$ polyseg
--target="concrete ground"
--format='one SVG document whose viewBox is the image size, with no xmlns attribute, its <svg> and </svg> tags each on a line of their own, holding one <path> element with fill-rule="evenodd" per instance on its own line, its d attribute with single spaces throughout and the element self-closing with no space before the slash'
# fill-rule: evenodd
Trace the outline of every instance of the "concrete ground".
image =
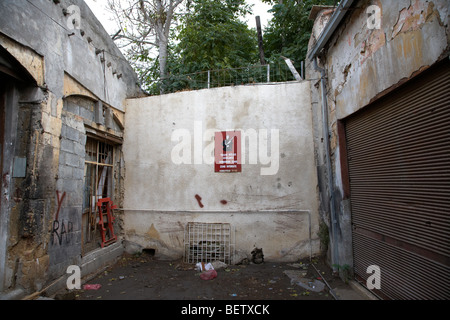
<svg viewBox="0 0 450 320">
<path fill-rule="evenodd" d="M 70 300 L 177 300 L 184 301 L 227 300 L 231 301 L 256 300 L 370 300 L 372 296 L 367 291 L 354 282 L 346 283 L 332 273 L 331 269 L 320 259 L 307 259 L 293 263 L 282 263 L 266 261 L 261 264 L 230 265 L 216 269 L 217 274 L 215 278 L 210 280 L 201 279 L 201 272 L 195 269 L 194 265 L 185 263 L 181 261 L 160 261 L 147 254 L 131 255 L 124 253 L 117 263 L 99 273 L 95 276 L 85 280 L 82 286 L 82 290 L 61 292 L 52 298 Z M 318 286 L 311 287 L 315 280 Z"/>
<path fill-rule="evenodd" d="M 333 292 L 334 291 L 339 301 L 340 300 L 378 300 L 378 298 L 360 284 L 352 280 L 347 285 L 334 288 Z"/>
</svg>

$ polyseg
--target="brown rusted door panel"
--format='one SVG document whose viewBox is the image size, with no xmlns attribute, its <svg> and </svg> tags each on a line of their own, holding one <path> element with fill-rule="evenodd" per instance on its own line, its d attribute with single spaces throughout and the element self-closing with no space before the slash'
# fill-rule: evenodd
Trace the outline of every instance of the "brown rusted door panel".
<svg viewBox="0 0 450 320">
<path fill-rule="evenodd" d="M 450 202 L 450 61 L 445 60 L 345 121 L 345 129 L 347 146 L 353 233 L 353 244 L 355 275 L 368 279 L 367 267 L 373 264 L 381 267 L 381 293 L 392 299 L 450 299 Z"/>
</svg>

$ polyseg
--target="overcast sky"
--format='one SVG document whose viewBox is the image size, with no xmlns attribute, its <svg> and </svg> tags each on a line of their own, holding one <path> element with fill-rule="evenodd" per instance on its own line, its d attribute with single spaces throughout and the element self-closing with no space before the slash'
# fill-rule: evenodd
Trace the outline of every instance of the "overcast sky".
<svg viewBox="0 0 450 320">
<path fill-rule="evenodd" d="M 108 33 L 111 34 L 115 33 L 117 30 L 116 24 L 112 21 L 108 12 L 105 8 L 107 1 L 105 0 L 85 0 L 85 1 L 91 9 L 98 19 L 103 25 Z M 253 9 L 253 16 L 248 16 L 246 20 L 247 20 L 250 28 L 256 28 L 255 17 L 259 15 L 261 18 L 261 23 L 264 29 L 271 17 L 271 14 L 267 12 L 271 7 L 271 6 L 261 2 L 260 0 L 246 0 L 246 2 L 250 4 L 254 4 Z"/>
</svg>

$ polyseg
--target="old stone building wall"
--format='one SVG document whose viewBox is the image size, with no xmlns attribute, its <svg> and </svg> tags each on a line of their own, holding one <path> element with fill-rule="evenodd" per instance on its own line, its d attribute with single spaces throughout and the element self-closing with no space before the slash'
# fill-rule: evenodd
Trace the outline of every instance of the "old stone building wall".
<svg viewBox="0 0 450 320">
<path fill-rule="evenodd" d="M 142 95 L 135 74 L 109 36 L 84 2 L 80 0 L 60 1 L 37 0 L 33 1 L 1 1 L 0 16 L 1 82 L 9 84 L 2 87 L 1 95 L 5 126 L 2 130 L 2 180 L 0 266 L 0 291 L 10 297 L 38 291 L 65 274 L 69 265 L 81 266 L 83 274 L 99 266 L 90 263 L 102 255 L 114 258 L 106 249 L 92 256 L 93 249 L 100 249 L 99 231 L 96 225 L 96 217 L 89 213 L 98 198 L 108 196 L 118 205 L 122 205 L 124 172 L 121 147 L 124 129 L 124 103 L 126 98 Z M 111 246 L 117 256 L 121 251 L 121 246 Z M 98 178 L 105 184 L 91 182 Z M 97 173 L 101 178 L 91 176 Z M 117 224 L 117 234 L 121 230 Z"/>
<path fill-rule="evenodd" d="M 353 266 L 351 205 L 348 192 L 347 154 L 345 148 L 344 120 L 383 97 L 439 62 L 448 58 L 449 52 L 450 27 L 448 21 L 448 1 L 425 1 L 421 0 L 403 1 L 365 0 L 361 1 L 343 1 L 344 4 L 352 3 L 343 18 L 332 31 L 326 29 L 327 23 L 333 23 L 340 12 L 325 8 L 315 17 L 313 35 L 310 41 L 310 53 L 315 49 L 324 29 L 329 39 L 320 51 L 307 61 L 307 79 L 314 79 L 311 85 L 312 91 L 313 121 L 316 161 L 319 178 L 320 200 L 320 213 L 324 221 L 331 230 L 333 221 L 330 212 L 330 194 L 334 201 L 337 217 L 336 239 L 331 234 L 330 261 L 340 266 Z M 328 129 L 330 137 L 330 149 L 331 173 L 326 168 L 326 149 L 324 127 Z M 314 60 L 325 73 L 325 102 L 322 97 L 321 72 L 314 65 Z M 324 123 L 322 108 L 326 103 L 328 123 Z M 331 250 L 333 246 L 338 248 L 337 258 L 331 259 Z M 332 173 L 332 186 L 328 182 L 328 177 Z"/>
</svg>

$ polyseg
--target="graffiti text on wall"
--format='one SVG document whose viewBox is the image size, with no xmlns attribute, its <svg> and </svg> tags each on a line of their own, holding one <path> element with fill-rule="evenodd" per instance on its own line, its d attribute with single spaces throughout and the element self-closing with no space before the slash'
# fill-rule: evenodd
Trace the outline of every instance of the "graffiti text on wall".
<svg viewBox="0 0 450 320">
<path fill-rule="evenodd" d="M 51 245 L 56 244 L 56 243 L 60 245 L 70 243 L 71 238 L 70 235 L 73 231 L 73 223 L 70 221 L 59 220 L 59 215 L 63 201 L 66 195 L 65 191 L 60 197 L 59 191 L 56 191 L 57 197 L 57 209 L 54 222 L 53 220 L 51 235 Z"/>
</svg>

